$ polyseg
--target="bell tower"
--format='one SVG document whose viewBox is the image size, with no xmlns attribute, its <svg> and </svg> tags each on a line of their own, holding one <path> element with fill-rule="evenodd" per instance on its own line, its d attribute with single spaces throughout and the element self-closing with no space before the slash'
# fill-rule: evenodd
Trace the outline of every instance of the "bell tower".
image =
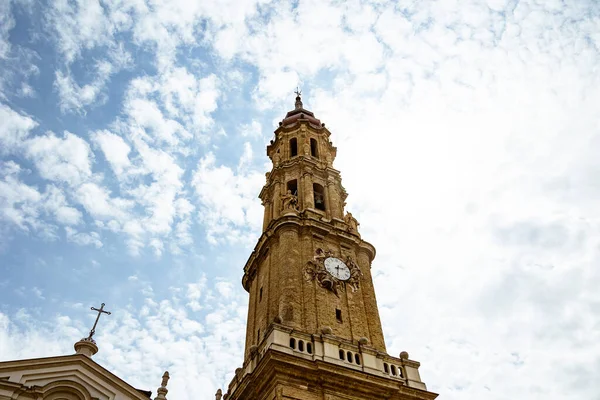
<svg viewBox="0 0 600 400">
<path fill-rule="evenodd" d="M 275 131 L 275 137 L 266 148 L 273 165 L 272 171 L 266 173 L 266 182 L 259 195 L 264 207 L 263 233 L 244 267 L 243 286 L 250 294 L 243 367 L 237 369 L 224 398 L 228 400 L 249 400 L 296 399 L 301 400 L 376 399 L 434 399 L 438 394 L 428 392 L 418 373 L 419 363 L 410 359 L 405 351 L 397 358 L 387 354 L 370 270 L 376 248 L 362 239 L 358 230 L 359 223 L 345 208 L 346 191 L 342 185 L 340 173 L 332 167 L 337 151 L 330 140 L 330 132 L 312 112 L 305 109 L 298 91 L 294 109 L 288 112 Z"/>
</svg>

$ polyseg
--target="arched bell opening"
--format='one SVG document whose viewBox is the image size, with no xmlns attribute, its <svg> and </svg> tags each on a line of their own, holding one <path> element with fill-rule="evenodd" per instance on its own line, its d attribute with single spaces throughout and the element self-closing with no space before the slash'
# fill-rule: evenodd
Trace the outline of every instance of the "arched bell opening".
<svg viewBox="0 0 600 400">
<path fill-rule="evenodd" d="M 326 207 L 325 206 L 325 192 L 324 187 L 317 183 L 313 183 L 313 188 L 314 204 L 316 209 L 323 211 L 325 211 Z"/>
</svg>

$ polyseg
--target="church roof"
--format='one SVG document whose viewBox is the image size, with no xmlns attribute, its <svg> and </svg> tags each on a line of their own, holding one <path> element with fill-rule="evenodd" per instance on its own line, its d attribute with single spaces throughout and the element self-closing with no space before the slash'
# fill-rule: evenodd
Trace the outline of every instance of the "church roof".
<svg viewBox="0 0 600 400">
<path fill-rule="evenodd" d="M 89 357 L 81 354 L 73 354 L 70 355 L 6 361 L 0 361 L 0 373 L 5 379 L 0 381 L 0 390 L 8 390 L 16 384 L 24 390 L 39 390 L 43 391 L 55 383 L 66 382 L 75 382 L 82 385 L 87 392 L 96 394 L 101 393 L 114 400 L 127 399 L 148 400 L 151 396 L 151 392 L 135 388 L 128 383 L 97 363 Z M 13 390 L 19 390 L 16 386 Z"/>
<path fill-rule="evenodd" d="M 310 111 L 303 108 L 303 106 L 300 95 L 296 96 L 295 109 L 288 112 L 282 122 L 282 125 L 289 125 L 294 123 L 300 119 L 306 119 L 312 124 L 317 126 L 321 126 L 321 121 L 315 117 L 313 112 Z"/>
</svg>

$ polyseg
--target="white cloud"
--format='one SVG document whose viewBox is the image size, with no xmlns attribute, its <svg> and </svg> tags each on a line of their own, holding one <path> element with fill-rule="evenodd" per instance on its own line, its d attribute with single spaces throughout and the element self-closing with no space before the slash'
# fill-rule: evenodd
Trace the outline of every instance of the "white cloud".
<svg viewBox="0 0 600 400">
<path fill-rule="evenodd" d="M 185 153 L 191 152 L 182 144 L 195 137 L 205 139 L 214 123 L 211 114 L 217 109 L 217 100 L 220 96 L 219 82 L 214 74 L 198 79 L 185 68 L 174 68 L 154 77 L 146 77 L 134 79 L 129 86 L 125 106 L 125 110 L 128 117 L 128 126 L 123 128 L 129 135 L 142 138 L 150 144 L 161 145 L 167 145 L 175 150 Z"/>
<path fill-rule="evenodd" d="M 140 222 L 133 220 L 131 220 L 126 222 L 123 226 L 122 231 L 130 236 L 126 239 L 126 243 L 130 253 L 135 256 L 140 255 L 141 249 L 145 247 L 145 243 L 144 239 L 145 233 L 144 229 Z"/>
<path fill-rule="evenodd" d="M 150 240 L 149 245 L 153 250 L 155 255 L 158 257 L 162 255 L 164 247 L 164 245 L 162 241 L 156 238 L 154 238 Z"/>
<path fill-rule="evenodd" d="M 82 213 L 77 209 L 68 205 L 68 203 L 64 194 L 60 189 L 52 185 L 48 185 L 46 188 L 46 192 L 43 201 L 43 206 L 46 211 L 54 216 L 56 221 L 64 225 L 77 225 L 81 223 L 82 219 Z"/>
<path fill-rule="evenodd" d="M 43 291 L 40 289 L 34 286 L 32 289 L 33 294 L 38 298 L 41 300 L 45 300 L 45 298 L 43 295 Z"/>
<path fill-rule="evenodd" d="M 69 205 L 62 190 L 52 185 L 47 185 L 42 193 L 37 187 L 28 185 L 20 180 L 19 175 L 25 175 L 28 171 L 23 171 L 19 165 L 12 161 L 0 163 L 0 203 L 1 207 L 0 218 L 5 224 L 6 229 L 15 227 L 20 231 L 37 233 L 41 238 L 51 240 L 57 239 L 57 225 L 77 225 L 81 223 L 82 215 L 80 211 Z"/>
<path fill-rule="evenodd" d="M 199 301 L 202 295 L 206 289 L 207 283 L 206 277 L 202 275 L 202 278 L 196 283 L 187 284 L 186 299 L 187 297 L 188 302 L 186 305 L 193 311 L 198 311 L 203 308 Z"/>
<path fill-rule="evenodd" d="M 182 180 L 183 170 L 178 164 L 176 159 L 167 151 L 150 146 L 142 137 L 132 137 L 132 147 L 119 136 L 107 131 L 97 131 L 91 137 L 103 151 L 121 184 L 120 196 L 112 197 L 109 188 L 94 182 L 87 182 L 77 189 L 76 198 L 96 220 L 98 226 L 107 228 L 116 233 L 124 232 L 127 236 L 126 242 L 131 254 L 140 254 L 141 249 L 147 246 L 158 256 L 163 255 L 166 242 L 173 253 L 181 253 L 183 247 L 191 245 L 192 241 L 189 231 L 191 227 L 191 214 L 194 209 L 185 197 Z M 136 154 L 135 159 L 129 156 L 134 150 Z"/>
<path fill-rule="evenodd" d="M 89 75 L 90 83 L 87 83 L 82 86 L 76 82 L 70 70 L 70 68 L 67 64 L 67 72 L 57 70 L 55 73 L 55 79 L 54 86 L 58 93 L 60 100 L 60 107 L 62 112 L 65 113 L 73 111 L 85 114 L 85 108 L 91 106 L 95 107 L 104 104 L 108 99 L 108 95 L 106 92 L 107 85 L 113 75 L 123 69 L 129 68 L 133 65 L 133 60 L 131 56 L 125 49 L 122 43 L 112 43 L 106 54 L 106 58 L 96 62 Z"/>
<path fill-rule="evenodd" d="M 141 184 L 128 192 L 136 199 L 138 203 L 146 207 L 146 211 L 149 215 L 144 224 L 146 230 L 153 233 L 163 234 L 170 232 L 172 223 L 175 216 L 176 211 L 174 202 L 178 193 L 182 187 L 181 177 L 183 171 L 169 154 L 163 151 L 158 151 L 146 145 L 140 141 L 137 146 L 140 156 L 147 171 L 153 178 L 154 182 L 149 185 Z"/>
<path fill-rule="evenodd" d="M 106 159 L 109 163 L 115 174 L 120 177 L 130 168 L 131 164 L 129 157 L 131 150 L 130 146 L 125 142 L 123 138 L 106 130 L 96 132 L 92 135 L 93 141 L 99 145 Z"/>
<path fill-rule="evenodd" d="M 111 197 L 109 190 L 96 184 L 97 183 L 88 182 L 83 184 L 76 190 L 75 195 L 79 203 L 83 205 L 87 212 L 95 218 L 102 220 L 114 220 L 119 223 L 123 223 L 129 220 L 129 211 L 134 205 L 133 201 L 117 197 Z"/>
<path fill-rule="evenodd" d="M 11 10 L 11 1 L 5 1 L 0 4 L 0 59 L 6 58 L 11 49 L 11 45 L 8 39 L 9 33 L 15 25 L 15 21 L 12 15 Z"/>
<path fill-rule="evenodd" d="M 140 134 L 142 137 L 147 138 L 150 142 L 154 142 L 159 145 L 177 146 L 180 142 L 181 138 L 189 138 L 191 135 L 178 121 L 166 118 L 156 103 L 153 101 L 141 98 L 133 98 L 128 101 L 126 105 L 127 114 L 130 116 L 133 129 L 140 128 L 145 129 L 134 133 L 134 135 Z"/>
<path fill-rule="evenodd" d="M 36 92 L 31 85 L 30 85 L 26 82 L 22 82 L 21 84 L 21 88 L 19 89 L 18 94 L 19 97 L 28 98 L 36 97 Z"/>
<path fill-rule="evenodd" d="M 111 22 L 107 17 L 104 7 L 99 0 L 79 0 L 71 2 L 66 0 L 60 0 L 52 3 L 49 11 L 46 16 L 48 22 L 57 35 L 56 40 L 58 48 L 69 64 L 80 56 L 82 51 L 86 49 L 90 49 L 100 45 L 106 45 L 110 43 L 114 29 Z"/>
<path fill-rule="evenodd" d="M 26 318 L 23 312 L 12 317 L 0 312 L 0 346 L 3 350 L 1 358 L 9 360 L 24 358 L 31 358 L 47 356 L 53 356 L 59 354 L 68 354 L 72 353 L 73 340 L 70 336 L 74 338 L 80 337 L 81 333 L 74 329 L 70 320 L 65 320 L 64 318 L 56 319 L 50 324 L 41 324 L 37 326 L 32 322 L 36 320 Z"/>
<path fill-rule="evenodd" d="M 87 142 L 78 136 L 66 131 L 61 139 L 52 133 L 49 133 L 43 136 L 37 136 L 27 141 L 26 155 L 32 159 L 35 164 L 40 175 L 44 178 L 53 181 L 66 183 L 73 186 L 77 185 L 91 177 L 91 160 L 93 156 Z"/>
<path fill-rule="evenodd" d="M 229 298 L 234 293 L 233 288 L 234 288 L 231 282 L 225 281 L 220 281 L 222 282 L 217 282 L 215 285 L 217 291 L 220 296 L 224 298 Z"/>
<path fill-rule="evenodd" d="M 178 221 L 173 232 L 175 237 L 171 245 L 171 251 L 175 253 L 181 252 L 181 247 L 185 247 L 191 245 L 193 242 L 193 238 L 190 231 L 192 223 L 192 214 L 195 210 L 195 208 L 190 201 L 180 196 L 175 202 L 176 216 L 178 217 Z"/>
<path fill-rule="evenodd" d="M 241 136 L 245 137 L 249 137 L 258 138 L 262 137 L 262 127 L 260 123 L 260 122 L 253 120 L 248 124 L 244 124 L 240 126 L 240 130 Z"/>
<path fill-rule="evenodd" d="M 42 196 L 38 190 L 23 183 L 18 179 L 18 175 L 21 171 L 20 166 L 12 161 L 10 161 L 0 164 L 0 171 L 3 179 L 0 182 L 0 194 L 1 214 L 3 221 L 12 223 L 23 230 L 27 231 L 32 227 L 38 227 L 39 206 Z"/>
<path fill-rule="evenodd" d="M 96 182 L 87 182 L 77 189 L 77 197 L 81 203 L 97 219 L 96 224 L 116 232 L 123 232 L 128 236 L 127 243 L 132 254 L 139 254 L 142 248 L 149 246 L 157 256 L 162 255 L 166 244 L 173 253 L 179 254 L 193 242 L 190 233 L 194 208 L 187 198 L 183 179 L 184 169 L 179 165 L 182 160 L 177 154 L 186 155 L 195 150 L 189 144 L 194 137 L 188 129 L 192 130 L 198 138 L 204 136 L 203 131 L 212 125 L 211 113 L 216 109 L 216 99 L 219 95 L 214 74 L 198 80 L 184 69 L 175 69 L 160 76 L 135 78 L 128 87 L 124 107 L 124 118 L 114 122 L 114 133 L 102 129 L 92 134 L 92 139 L 101 149 L 118 179 L 120 186 L 120 204 L 115 209 L 108 199 L 108 188 L 103 188 Z M 121 214 L 124 205 L 131 211 Z"/>
<path fill-rule="evenodd" d="M 243 348 L 245 296 L 233 295 L 226 299 L 213 301 L 207 308 L 211 319 L 220 319 L 220 324 L 204 324 L 202 316 L 190 317 L 187 306 L 181 305 L 175 296 L 154 301 L 148 297 L 140 307 L 131 305 L 120 310 L 113 310 L 111 317 L 103 321 L 102 329 L 97 332 L 95 338 L 101 350 L 94 358 L 98 363 L 136 387 L 154 391 L 160 382 L 161 371 L 170 370 L 169 394 L 180 398 L 188 398 L 190 387 L 201 383 L 215 389 L 227 384 L 233 374 L 231 366 L 241 365 Z M 8 359 L 28 358 L 72 354 L 72 344 L 87 332 L 89 317 L 84 321 L 59 314 L 45 322 L 24 310 L 12 315 L 0 314 L 0 348 L 4 349 L 2 357 Z M 202 292 L 196 292 L 191 296 L 197 301 L 205 303 L 212 290 L 203 278 L 198 284 L 203 286 Z M 177 293 L 179 289 L 173 287 L 173 292 Z"/>
<path fill-rule="evenodd" d="M 211 153 L 201 159 L 192 179 L 192 185 L 195 189 L 200 207 L 200 219 L 205 224 L 207 231 L 207 238 L 211 243 L 215 243 L 220 239 L 225 238 L 230 241 L 249 240 L 260 225 L 262 217 L 262 208 L 256 198 L 264 182 L 264 175 L 254 170 L 246 168 L 240 168 L 235 172 L 229 167 L 216 165 L 216 157 Z"/>
<path fill-rule="evenodd" d="M 34 129 L 38 124 L 30 117 L 19 114 L 6 105 L 0 104 L 0 154 L 4 154 L 14 152 L 20 150 L 24 141 L 29 135 L 32 129 Z"/>
<path fill-rule="evenodd" d="M 220 95 L 218 82 L 216 76 L 212 74 L 201 79 L 197 79 L 184 68 L 175 68 L 164 75 L 159 88 L 165 107 L 171 116 L 182 118 L 185 121 L 188 129 L 203 132 L 212 127 L 213 121 L 210 115 L 217 107 L 217 100 Z"/>
<path fill-rule="evenodd" d="M 78 85 L 70 74 L 65 74 L 58 70 L 56 73 L 55 87 L 61 100 L 60 109 L 64 112 L 72 110 L 80 111 L 92 104 L 102 104 L 108 99 L 102 96 L 102 91 L 105 81 L 101 79 L 83 86 Z"/>
<path fill-rule="evenodd" d="M 113 43 L 107 51 L 106 58 L 95 63 L 90 83 L 85 84 L 82 86 L 76 82 L 70 71 L 64 72 L 57 70 L 55 73 L 55 79 L 54 86 L 58 93 L 60 100 L 60 108 L 63 113 L 74 111 L 85 114 L 85 108 L 89 106 L 96 106 L 104 104 L 108 99 L 106 92 L 106 87 L 112 75 L 123 69 L 131 67 L 133 61 L 131 56 L 125 49 L 122 43 L 117 44 Z"/>
<path fill-rule="evenodd" d="M 79 232 L 73 228 L 66 226 L 65 230 L 67 241 L 72 242 L 81 246 L 91 245 L 97 248 L 101 248 L 103 245 L 100 239 L 100 235 L 96 232 L 92 232 L 88 233 L 84 232 Z"/>
</svg>

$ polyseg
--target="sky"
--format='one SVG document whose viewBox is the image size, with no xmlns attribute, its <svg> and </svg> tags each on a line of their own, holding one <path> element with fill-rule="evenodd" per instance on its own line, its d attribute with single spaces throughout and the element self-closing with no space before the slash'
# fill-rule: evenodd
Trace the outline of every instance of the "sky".
<svg viewBox="0 0 600 400">
<path fill-rule="evenodd" d="M 403 350 L 420 363 L 423 381 L 444 400 L 498 399 L 600 399 L 600 52 L 600 3 L 594 0 L 285 1 L 253 0 L 86 0 L 24 1 L 0 0 L 0 360 L 73 354 L 73 343 L 86 336 L 96 316 L 89 309 L 104 302 L 113 315 L 101 317 L 95 338 L 101 351 L 93 359 L 136 387 L 156 392 L 163 370 L 170 370 L 169 399 L 212 399 L 218 387 L 225 389 L 242 359 L 248 296 L 241 286 L 242 269 L 261 232 L 263 209 L 257 196 L 271 167 L 265 149 L 278 123 L 293 106 L 295 87 L 302 88 L 304 106 L 327 124 L 339 153 L 333 166 L 342 173 L 349 211 L 359 220 L 362 237 L 377 247 L 373 276 L 388 352 L 396 357 Z"/>
</svg>

